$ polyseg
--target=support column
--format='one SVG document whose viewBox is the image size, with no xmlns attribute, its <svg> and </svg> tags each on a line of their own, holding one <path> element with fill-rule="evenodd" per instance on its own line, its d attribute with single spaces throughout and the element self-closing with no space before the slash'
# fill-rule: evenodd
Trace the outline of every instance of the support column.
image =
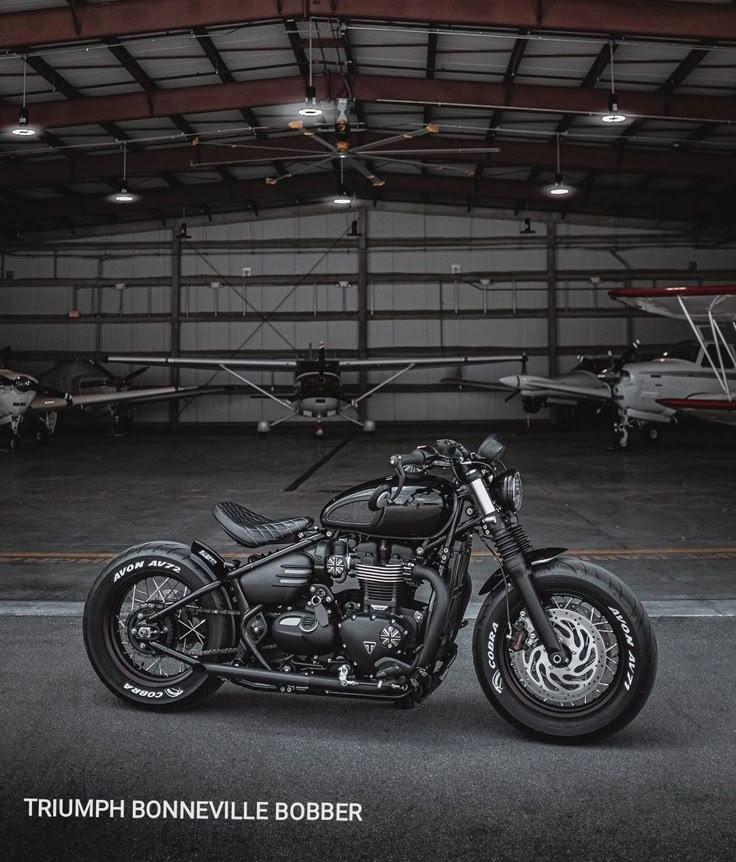
<svg viewBox="0 0 736 862">
<path fill-rule="evenodd" d="M 180 353 L 180 316 L 181 298 L 180 294 L 181 286 L 181 241 L 174 231 L 173 233 L 171 259 L 170 317 L 169 355 L 176 358 Z M 173 426 L 178 425 L 181 402 L 177 399 L 171 399 L 169 403 L 169 424 Z M 170 385 L 179 386 L 180 368 L 172 366 L 170 370 Z"/>
<path fill-rule="evenodd" d="M 549 356 L 548 361 L 548 376 L 556 376 L 558 369 L 557 293 L 557 269 L 556 226 L 555 222 L 548 222 L 547 227 L 546 265 L 547 269 L 547 343 Z"/>
<path fill-rule="evenodd" d="M 625 328 L 625 345 L 627 350 L 632 345 L 635 338 L 634 329 L 635 315 L 635 311 L 631 306 L 627 305 L 626 307 Z M 624 287 L 627 289 L 631 288 L 632 284 L 631 278 L 627 276 L 624 280 Z"/>
<path fill-rule="evenodd" d="M 358 309 L 357 313 L 358 333 L 358 358 L 366 358 L 368 350 L 368 214 L 368 207 L 363 207 L 360 212 L 358 250 L 358 276 L 357 291 Z M 367 390 L 367 373 L 364 369 L 359 374 L 359 386 L 361 392 Z M 367 415 L 367 403 L 369 398 L 358 405 L 359 417 L 363 422 Z"/>
</svg>

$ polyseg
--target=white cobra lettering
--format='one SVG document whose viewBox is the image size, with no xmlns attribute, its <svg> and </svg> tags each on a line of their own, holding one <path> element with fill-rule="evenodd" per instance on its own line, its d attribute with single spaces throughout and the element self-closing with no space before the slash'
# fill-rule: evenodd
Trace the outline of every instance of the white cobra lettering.
<svg viewBox="0 0 736 862">
<path fill-rule="evenodd" d="M 487 648 L 488 662 L 491 668 L 495 670 L 496 669 L 495 654 L 495 639 L 499 625 L 494 621 L 489 635 Z"/>
<path fill-rule="evenodd" d="M 163 692 L 147 690 L 139 688 L 128 683 L 124 683 L 124 688 L 133 694 L 147 698 L 153 698 L 157 699 L 163 697 Z"/>
</svg>

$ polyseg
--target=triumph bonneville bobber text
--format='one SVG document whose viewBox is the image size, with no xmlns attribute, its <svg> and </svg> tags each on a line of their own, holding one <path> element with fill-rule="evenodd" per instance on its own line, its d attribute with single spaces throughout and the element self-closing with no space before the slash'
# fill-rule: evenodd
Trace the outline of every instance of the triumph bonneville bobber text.
<svg viewBox="0 0 736 862">
<path fill-rule="evenodd" d="M 319 529 L 308 516 L 273 521 L 231 501 L 217 504 L 213 514 L 228 535 L 246 549 L 279 544 L 279 549 L 249 555 L 246 562 L 228 561 L 202 543 L 149 542 L 130 548 L 109 563 L 93 585 L 84 610 L 84 638 L 93 667 L 106 686 L 123 700 L 148 708 L 169 709 L 189 705 L 213 693 L 225 679 L 251 689 L 383 700 L 405 708 L 418 704 L 439 686 L 457 655 L 456 641 L 472 591 L 468 567 L 474 535 L 495 552 L 500 565 L 479 590 L 486 598 L 476 621 L 472 644 L 476 674 L 489 703 L 512 725 L 539 736 L 578 740 L 616 732 L 633 719 L 645 703 L 656 676 L 657 646 L 649 618 L 630 589 L 606 569 L 564 555 L 562 548 L 533 549 L 519 521 L 522 493 L 521 476 L 501 463 L 504 445 L 492 434 L 473 452 L 451 439 L 391 457 L 392 477 L 366 482 L 337 496 L 322 510 Z"/>
</svg>

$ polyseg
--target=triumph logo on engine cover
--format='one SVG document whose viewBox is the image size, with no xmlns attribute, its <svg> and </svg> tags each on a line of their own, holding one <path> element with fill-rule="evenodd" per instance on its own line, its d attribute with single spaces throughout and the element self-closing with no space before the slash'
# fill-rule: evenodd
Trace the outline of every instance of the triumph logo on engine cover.
<svg viewBox="0 0 736 862">
<path fill-rule="evenodd" d="M 363 642 L 367 653 L 370 655 L 374 650 L 376 646 L 376 642 L 372 641 L 365 641 Z"/>
<path fill-rule="evenodd" d="M 387 626 L 380 632 L 380 640 L 384 647 L 393 649 L 399 645 L 401 638 L 401 632 L 395 626 Z"/>
</svg>

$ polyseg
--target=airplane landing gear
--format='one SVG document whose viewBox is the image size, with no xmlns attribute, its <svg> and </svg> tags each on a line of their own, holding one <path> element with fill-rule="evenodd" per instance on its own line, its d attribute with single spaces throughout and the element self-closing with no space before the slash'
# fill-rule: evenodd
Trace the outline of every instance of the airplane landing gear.
<svg viewBox="0 0 736 862">
<path fill-rule="evenodd" d="M 364 432 L 368 434 L 374 433 L 376 429 L 376 424 L 374 420 L 366 419 L 363 423 L 362 427 Z"/>
<path fill-rule="evenodd" d="M 630 442 L 630 430 L 632 426 L 632 420 L 626 415 L 620 417 L 619 421 L 614 424 L 614 442 L 610 449 L 625 449 L 629 448 Z"/>
<path fill-rule="evenodd" d="M 260 420 L 257 424 L 257 432 L 259 436 L 262 436 L 269 433 L 271 429 L 271 426 L 269 422 L 265 420 Z"/>
<path fill-rule="evenodd" d="M 656 446 L 661 443 L 662 435 L 662 430 L 660 426 L 654 423 L 644 423 L 640 425 L 640 432 L 643 443 L 649 446 Z"/>
</svg>

